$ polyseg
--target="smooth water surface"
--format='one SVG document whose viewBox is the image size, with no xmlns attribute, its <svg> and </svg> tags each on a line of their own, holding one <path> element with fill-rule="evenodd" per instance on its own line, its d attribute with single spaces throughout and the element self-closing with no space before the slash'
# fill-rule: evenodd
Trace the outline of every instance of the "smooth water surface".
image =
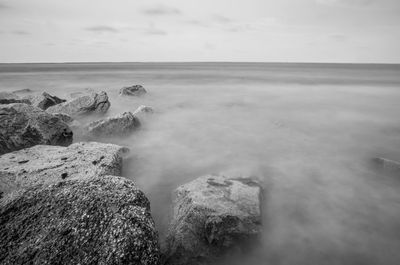
<svg viewBox="0 0 400 265">
<path fill-rule="evenodd" d="M 142 129 L 127 137 L 106 140 L 131 148 L 131 152 L 124 165 L 124 176 L 133 179 L 151 200 L 152 212 L 162 239 L 165 234 L 171 214 L 171 192 L 178 186 L 204 174 L 219 173 L 257 177 L 265 188 L 263 211 L 264 217 L 264 232 L 261 244 L 252 252 L 226 260 L 227 264 L 400 264 L 400 176 L 383 175 L 372 167 L 370 162 L 373 157 L 381 156 L 400 161 L 400 65 L 298 64 L 236 63 L 86 63 L 82 64 L 0 64 L 0 91 L 11 91 L 28 88 L 38 92 L 45 91 L 69 100 L 71 94 L 90 88 L 107 91 L 112 105 L 106 116 L 110 116 L 126 111 L 133 111 L 140 105 L 153 106 L 155 113 L 144 118 Z M 149 92 L 143 97 L 119 97 L 118 92 L 121 87 L 141 83 Z M 86 136 L 75 133 L 75 141 L 87 140 Z"/>
</svg>

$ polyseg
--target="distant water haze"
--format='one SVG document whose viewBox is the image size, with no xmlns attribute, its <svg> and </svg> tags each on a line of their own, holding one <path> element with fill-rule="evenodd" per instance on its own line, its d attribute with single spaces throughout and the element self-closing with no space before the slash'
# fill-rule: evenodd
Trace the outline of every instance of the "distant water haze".
<svg viewBox="0 0 400 265">
<path fill-rule="evenodd" d="M 84 64 L 0 64 L 0 91 L 10 91 L 28 88 L 38 92 L 44 91 L 69 100 L 72 93 L 83 91 L 87 88 L 106 91 L 110 97 L 111 107 L 106 115 L 111 116 L 127 111 L 133 111 L 140 105 L 152 106 L 156 111 L 142 120 L 142 128 L 126 138 L 115 138 L 107 141 L 129 147 L 131 151 L 124 164 L 124 176 L 135 181 L 150 199 L 152 212 L 162 239 L 165 235 L 171 215 L 171 192 L 178 186 L 205 174 L 218 173 L 249 176 L 259 179 L 265 188 L 263 209 L 264 221 L 262 242 L 250 253 L 245 253 L 221 262 L 221 264 L 372 264 L 398 264 L 400 257 L 400 177 L 384 175 L 374 170 L 369 163 L 373 157 L 382 156 L 400 162 L 400 65 L 296 64 L 238 63 L 88 63 Z M 121 87 L 141 83 L 149 93 L 141 97 L 122 97 L 117 93 Z M 88 140 L 87 136 L 76 133 L 74 141 Z"/>
</svg>

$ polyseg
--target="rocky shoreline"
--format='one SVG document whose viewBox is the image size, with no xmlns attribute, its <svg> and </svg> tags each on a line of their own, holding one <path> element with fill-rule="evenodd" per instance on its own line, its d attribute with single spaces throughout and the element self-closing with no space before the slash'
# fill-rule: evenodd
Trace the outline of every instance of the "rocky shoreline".
<svg viewBox="0 0 400 265">
<path fill-rule="evenodd" d="M 158 233 L 151 215 L 149 200 L 133 181 L 122 176 L 122 163 L 128 149 L 114 144 L 94 142 L 73 142 L 73 130 L 80 130 L 94 139 L 118 135 L 122 137 L 133 133 L 142 126 L 140 120 L 146 118 L 145 114 L 154 113 L 153 107 L 141 106 L 134 112 L 128 111 L 112 117 L 102 117 L 111 106 L 107 93 L 90 91 L 81 94 L 68 101 L 46 93 L 36 95 L 26 91 L 30 95 L 23 97 L 13 92 L 0 94 L 0 264 L 157 264 L 210 264 L 232 252 L 247 251 L 251 242 L 256 242 L 260 236 L 262 224 L 261 211 L 263 189 L 254 179 L 220 175 L 199 176 L 196 180 L 178 187 L 174 193 L 173 214 L 166 242 L 159 242 Z M 120 97 L 141 97 L 147 93 L 143 86 L 136 85 L 120 89 Z M 86 124 L 79 123 L 80 117 L 95 114 L 96 119 Z"/>
</svg>

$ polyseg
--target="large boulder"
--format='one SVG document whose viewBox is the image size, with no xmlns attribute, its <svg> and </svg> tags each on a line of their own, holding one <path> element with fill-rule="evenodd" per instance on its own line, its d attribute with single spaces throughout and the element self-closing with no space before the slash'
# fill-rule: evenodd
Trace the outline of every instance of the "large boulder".
<svg viewBox="0 0 400 265">
<path fill-rule="evenodd" d="M 103 113 L 107 111 L 110 107 L 110 103 L 108 99 L 107 93 L 103 91 L 99 93 L 91 93 L 60 104 L 55 105 L 47 109 L 47 112 L 52 113 L 62 113 L 67 114 L 71 116 L 75 116 L 94 112 L 95 113 Z"/>
<path fill-rule="evenodd" d="M 36 185 L 50 184 L 71 179 L 80 179 L 106 175 L 113 175 L 120 176 L 122 169 L 122 156 L 128 149 L 117 145 L 92 142 L 79 142 L 66 147 L 43 145 L 39 145 L 0 156 L 0 191 L 3 195 L 22 188 L 27 188 Z"/>
<path fill-rule="evenodd" d="M 22 99 L 17 95 L 15 93 L 9 92 L 0 92 L 0 104 L 7 104 L 18 103 L 31 104 L 31 102 L 27 99 Z"/>
<path fill-rule="evenodd" d="M 92 122 L 87 127 L 89 134 L 95 136 L 103 136 L 103 137 L 119 135 L 126 135 L 136 129 L 140 127 L 140 122 L 138 118 L 130 112 L 125 112 L 117 116 L 104 119 Z"/>
<path fill-rule="evenodd" d="M 67 100 L 61 99 L 55 96 L 51 96 L 51 95 L 45 92 L 43 92 L 43 93 L 39 95 L 31 96 L 27 97 L 27 98 L 31 103 L 34 106 L 42 109 L 45 110 L 50 107 L 64 102 Z"/>
<path fill-rule="evenodd" d="M 124 87 L 120 89 L 120 95 L 136 96 L 140 96 L 147 93 L 147 92 L 143 86 L 139 85 L 135 85 L 128 87 Z"/>
<path fill-rule="evenodd" d="M 0 264 L 139 264 L 154 265 L 159 264 L 159 257 L 158 236 L 150 212 L 150 204 L 146 197 L 135 185 L 132 181 L 120 177 L 110 176 L 104 176 L 80 180 L 70 180 L 47 186 L 38 186 L 32 187 L 0 202 Z"/>
<path fill-rule="evenodd" d="M 26 104 L 18 103 L 12 104 L 0 105 L 0 155 L 9 152 L 33 146 L 38 144 L 57 145 L 65 146 L 71 144 L 73 134 L 67 124 L 66 124 L 58 118 L 38 108 Z"/>
<path fill-rule="evenodd" d="M 175 265 L 206 264 L 224 256 L 234 251 L 245 251 L 250 244 L 256 242 L 261 232 L 261 201 L 262 189 L 257 183 L 247 178 L 230 178 L 220 175 L 211 175 L 201 177 L 191 182 L 181 186 L 175 191 L 173 219 L 167 237 L 165 258 L 167 264 Z"/>
<path fill-rule="evenodd" d="M 394 161 L 386 158 L 378 157 L 376 158 L 374 158 L 373 161 L 376 167 L 386 173 L 399 174 L 400 174 L 400 162 Z"/>
</svg>

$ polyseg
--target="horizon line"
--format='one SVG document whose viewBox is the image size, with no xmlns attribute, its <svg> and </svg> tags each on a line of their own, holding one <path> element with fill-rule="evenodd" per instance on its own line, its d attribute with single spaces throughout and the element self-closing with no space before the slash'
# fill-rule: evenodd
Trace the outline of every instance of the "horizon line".
<svg viewBox="0 0 400 265">
<path fill-rule="evenodd" d="M 62 62 L 0 62 L 0 66 L 2 64 L 113 64 L 136 63 L 169 63 L 174 64 L 174 63 L 178 64 L 183 63 L 181 64 L 188 63 L 239 63 L 270 64 L 339 64 L 362 65 L 400 65 L 400 63 L 378 62 L 308 62 L 286 61 L 66 61 Z"/>
</svg>

